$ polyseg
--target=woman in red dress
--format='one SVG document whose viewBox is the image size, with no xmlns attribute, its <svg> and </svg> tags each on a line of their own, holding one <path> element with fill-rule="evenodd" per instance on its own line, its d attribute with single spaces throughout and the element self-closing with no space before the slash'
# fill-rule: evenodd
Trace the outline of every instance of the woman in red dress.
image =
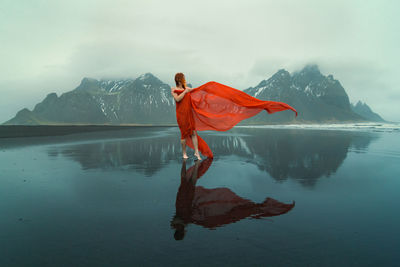
<svg viewBox="0 0 400 267">
<path fill-rule="evenodd" d="M 175 76 L 176 88 L 172 88 L 172 95 L 174 96 L 176 107 L 176 112 L 177 122 L 180 129 L 181 135 L 181 142 L 183 154 L 183 158 L 186 159 L 188 158 L 186 151 L 186 144 L 190 139 L 191 143 L 190 147 L 196 150 L 194 154 L 197 160 L 201 160 L 198 147 L 198 139 L 197 133 L 195 129 L 195 125 L 194 118 L 192 113 L 192 109 L 190 95 L 187 93 L 194 89 L 186 87 L 186 81 L 183 73 L 177 73 Z"/>
<path fill-rule="evenodd" d="M 226 85 L 212 81 L 206 83 L 196 88 L 187 88 L 184 73 L 176 73 L 175 78 L 176 87 L 171 87 L 171 93 L 175 100 L 177 121 L 181 134 L 181 140 L 183 156 L 184 159 L 188 158 L 186 151 L 186 145 L 195 150 L 195 154 L 196 160 L 201 160 L 199 152 L 208 158 L 213 158 L 213 153 L 207 144 L 197 133 L 197 131 L 213 130 L 216 131 L 226 131 L 232 128 L 241 121 L 256 115 L 264 109 L 270 114 L 276 112 L 290 109 L 297 115 L 297 111 L 292 107 L 286 103 L 274 101 L 266 101 L 255 98 L 244 92 Z"/>
</svg>

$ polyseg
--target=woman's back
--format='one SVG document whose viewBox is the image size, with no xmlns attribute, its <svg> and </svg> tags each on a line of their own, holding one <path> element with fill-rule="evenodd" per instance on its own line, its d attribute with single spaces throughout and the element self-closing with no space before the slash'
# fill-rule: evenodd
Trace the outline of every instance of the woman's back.
<svg viewBox="0 0 400 267">
<path fill-rule="evenodd" d="M 184 139 L 192 134 L 193 130 L 195 130 L 195 124 L 193 116 L 192 107 L 190 98 L 190 94 L 188 91 L 185 95 L 179 102 L 175 101 L 176 107 L 176 116 L 178 125 L 181 131 L 181 138 Z M 174 89 L 174 93 L 175 92 L 179 95 L 185 90 L 181 89 L 183 90 L 178 89 Z"/>
</svg>

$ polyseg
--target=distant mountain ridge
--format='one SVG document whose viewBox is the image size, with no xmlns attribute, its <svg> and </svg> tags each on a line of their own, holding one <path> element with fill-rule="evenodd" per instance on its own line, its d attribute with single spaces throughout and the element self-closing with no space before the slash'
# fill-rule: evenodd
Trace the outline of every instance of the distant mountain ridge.
<svg viewBox="0 0 400 267">
<path fill-rule="evenodd" d="M 379 115 L 371 110 L 371 109 L 367 104 L 360 101 L 359 101 L 355 104 L 351 104 L 351 107 L 354 112 L 367 119 L 371 121 L 381 122 L 385 122 L 385 120 Z"/>
<path fill-rule="evenodd" d="M 32 111 L 26 108 L 19 111 L 16 116 L 2 124 L 9 125 L 71 124 L 176 124 L 175 102 L 170 93 L 170 86 L 162 81 L 148 71 L 135 79 L 108 80 L 104 79 L 99 80 L 87 77 L 83 78 L 79 86 L 74 89 L 59 96 L 55 93 L 48 94 L 43 101 L 37 104 Z M 369 111 L 361 104 L 352 106 L 346 93 L 340 82 L 334 79 L 332 75 L 325 76 L 320 73 L 317 65 L 306 65 L 302 70 L 291 74 L 283 69 L 278 70 L 271 78 L 261 81 L 257 86 L 248 88 L 242 91 L 260 99 L 285 102 L 297 109 L 299 115 L 296 119 L 292 111 L 284 111 L 273 114 L 268 114 L 264 112 L 241 122 L 240 125 L 251 124 L 292 123 L 313 123 L 363 121 L 375 121 L 380 116 L 372 111 L 367 105 Z"/>
</svg>

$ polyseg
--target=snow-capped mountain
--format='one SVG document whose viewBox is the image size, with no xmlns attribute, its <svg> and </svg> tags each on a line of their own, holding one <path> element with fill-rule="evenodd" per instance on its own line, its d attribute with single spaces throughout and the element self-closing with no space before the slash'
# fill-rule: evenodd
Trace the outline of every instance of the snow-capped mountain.
<svg viewBox="0 0 400 267">
<path fill-rule="evenodd" d="M 174 100 L 170 92 L 170 86 L 160 80 L 151 73 L 145 73 L 135 79 L 113 80 L 98 80 L 90 78 L 83 78 L 79 86 L 73 90 L 62 94 L 58 97 L 56 93 L 51 93 L 31 111 L 24 109 L 18 112 L 16 116 L 4 124 L 37 124 L 60 123 L 90 123 L 97 124 L 108 123 L 113 124 L 132 123 L 155 124 L 172 124 L 176 123 Z"/>
<path fill-rule="evenodd" d="M 79 86 L 71 91 L 64 93 L 59 96 L 55 93 L 48 94 L 44 100 L 36 105 L 32 111 L 26 108 L 19 111 L 15 117 L 3 124 L 9 125 L 18 124 L 28 125 L 49 124 L 127 124 L 131 123 L 148 124 L 176 124 L 175 102 L 170 93 L 170 86 L 160 80 L 151 73 L 144 73 L 135 79 L 101 80 L 90 78 L 83 78 Z M 299 114 L 296 119 L 292 111 L 288 110 L 271 114 L 262 111 L 257 115 L 241 122 L 240 125 L 251 124 L 309 122 L 338 122 L 376 120 L 371 117 L 357 111 L 360 106 L 351 107 L 348 96 L 339 81 L 334 79 L 332 75 L 323 76 L 316 65 L 307 65 L 300 71 L 290 74 L 287 70 L 281 69 L 268 79 L 262 81 L 256 86 L 243 91 L 259 99 L 285 102 L 295 108 Z"/>
<path fill-rule="evenodd" d="M 270 78 L 262 81 L 256 86 L 243 90 L 247 93 L 262 100 L 270 100 L 284 102 L 292 106 L 298 111 L 299 115 L 296 119 L 292 111 L 283 111 L 266 117 L 262 112 L 249 120 L 253 122 L 275 123 L 306 122 L 328 122 L 351 121 L 362 121 L 366 119 L 352 111 L 348 96 L 339 81 L 334 79 L 332 75 L 325 76 L 320 73 L 317 65 L 307 65 L 300 71 L 290 74 L 287 70 L 281 69 Z"/>
</svg>

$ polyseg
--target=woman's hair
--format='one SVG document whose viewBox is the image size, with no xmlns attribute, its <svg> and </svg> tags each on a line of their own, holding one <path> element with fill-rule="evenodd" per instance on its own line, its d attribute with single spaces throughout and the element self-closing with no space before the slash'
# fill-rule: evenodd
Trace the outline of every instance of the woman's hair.
<svg viewBox="0 0 400 267">
<path fill-rule="evenodd" d="M 186 82 L 185 77 L 183 73 L 179 72 L 180 73 L 176 73 L 175 76 L 175 82 L 177 87 L 180 84 L 178 83 L 182 84 L 183 88 L 186 89 Z"/>
<path fill-rule="evenodd" d="M 185 227 L 186 225 L 183 220 L 184 219 L 180 218 L 176 213 L 171 221 L 171 228 L 175 229 L 174 236 L 175 240 L 181 240 L 184 238 L 186 231 Z"/>
</svg>

